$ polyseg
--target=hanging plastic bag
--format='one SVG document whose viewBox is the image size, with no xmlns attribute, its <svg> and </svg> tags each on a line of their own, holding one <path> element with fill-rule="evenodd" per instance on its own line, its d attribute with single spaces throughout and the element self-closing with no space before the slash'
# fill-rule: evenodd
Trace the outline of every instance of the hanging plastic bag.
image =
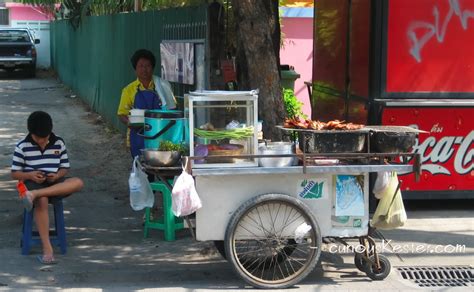
<svg viewBox="0 0 474 292">
<path fill-rule="evenodd" d="M 175 216 L 180 217 L 189 215 L 193 213 L 203 206 L 197 193 L 193 177 L 183 168 L 183 172 L 181 174 L 176 180 L 173 187 L 172 192 L 172 210 Z"/>
<path fill-rule="evenodd" d="M 380 200 L 372 219 L 371 224 L 374 227 L 380 229 L 392 229 L 397 228 L 403 226 L 407 219 L 406 211 L 405 210 L 399 184 L 398 177 L 396 173 L 391 174 L 389 184 L 384 191 L 388 193 L 383 194 L 382 199 Z"/>
<path fill-rule="evenodd" d="M 374 194 L 377 199 L 382 199 L 383 195 L 387 193 L 387 186 L 388 188 L 390 182 L 390 178 L 392 174 L 392 172 L 377 172 L 377 177 L 374 184 L 373 191 Z"/>
<path fill-rule="evenodd" d="M 144 172 L 140 163 L 138 160 L 138 156 L 136 156 L 133 162 L 132 170 L 129 177 L 130 201 L 130 205 L 133 210 L 137 211 L 142 210 L 147 207 L 153 207 L 154 201 L 154 196 L 153 192 L 149 183 L 147 174 Z"/>
</svg>

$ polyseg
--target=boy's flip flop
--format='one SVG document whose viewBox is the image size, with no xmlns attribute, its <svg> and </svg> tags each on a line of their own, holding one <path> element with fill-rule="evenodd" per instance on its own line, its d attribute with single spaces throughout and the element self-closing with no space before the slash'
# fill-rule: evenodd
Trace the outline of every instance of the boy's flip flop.
<svg viewBox="0 0 474 292">
<path fill-rule="evenodd" d="M 45 257 L 44 255 L 39 255 L 38 254 L 37 259 L 41 264 L 48 265 L 58 264 L 57 263 L 53 256 L 49 257 Z"/>
<path fill-rule="evenodd" d="M 31 194 L 28 192 L 21 196 L 20 198 L 22 202 L 25 209 L 29 212 L 33 207 L 33 202 L 31 198 Z"/>
</svg>

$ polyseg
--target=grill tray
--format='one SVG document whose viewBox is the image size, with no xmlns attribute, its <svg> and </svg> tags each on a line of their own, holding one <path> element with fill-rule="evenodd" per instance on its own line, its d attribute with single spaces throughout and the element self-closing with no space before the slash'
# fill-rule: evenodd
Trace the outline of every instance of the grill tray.
<svg viewBox="0 0 474 292">
<path fill-rule="evenodd" d="M 364 149 L 366 137 L 370 131 L 364 128 L 357 130 L 320 130 L 298 129 L 290 129 L 279 126 L 282 129 L 286 131 L 294 131 L 298 133 L 299 148 L 307 153 L 355 153 L 362 152 Z"/>
<path fill-rule="evenodd" d="M 277 127 L 285 131 L 298 132 L 299 148 L 307 153 L 359 153 L 365 150 L 365 144 L 368 136 L 370 138 L 371 152 L 380 153 L 405 153 L 415 144 L 418 133 L 425 133 L 427 132 L 404 126 L 365 126 L 364 128 L 356 130 L 317 130 L 285 128 L 281 126 Z"/>
<path fill-rule="evenodd" d="M 371 151 L 378 153 L 406 153 L 415 145 L 418 134 L 426 131 L 421 131 L 410 127 L 402 126 L 367 126 L 366 128 L 372 132 L 370 138 Z"/>
</svg>

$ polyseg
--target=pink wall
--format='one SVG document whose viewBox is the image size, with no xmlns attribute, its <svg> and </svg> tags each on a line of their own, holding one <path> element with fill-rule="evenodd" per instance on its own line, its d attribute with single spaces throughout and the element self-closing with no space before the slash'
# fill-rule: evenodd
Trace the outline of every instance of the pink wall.
<svg viewBox="0 0 474 292">
<path fill-rule="evenodd" d="M 5 7 L 9 8 L 10 20 L 13 21 L 17 20 L 36 21 L 43 21 L 50 20 L 51 18 L 44 14 L 39 8 L 28 5 L 17 3 L 7 2 Z"/>
<path fill-rule="evenodd" d="M 281 20 L 283 25 L 282 30 L 285 35 L 284 46 L 280 51 L 281 64 L 286 64 L 294 66 L 296 72 L 302 76 L 295 81 L 295 93 L 299 100 L 304 103 L 303 109 L 304 113 L 311 117 L 311 108 L 307 88 L 304 82 L 312 80 L 313 39 L 313 18 L 286 18 L 286 17 Z"/>
</svg>

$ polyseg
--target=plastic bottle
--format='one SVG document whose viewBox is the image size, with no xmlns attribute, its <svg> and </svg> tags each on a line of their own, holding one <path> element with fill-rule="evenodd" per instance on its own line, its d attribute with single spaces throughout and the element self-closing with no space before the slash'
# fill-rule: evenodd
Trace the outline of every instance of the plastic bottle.
<svg viewBox="0 0 474 292">
<path fill-rule="evenodd" d="M 19 180 L 21 181 L 18 181 L 17 185 L 17 189 L 19 193 L 19 196 L 22 197 L 25 195 L 28 190 L 26 187 L 26 186 L 23 181 Z"/>
</svg>

